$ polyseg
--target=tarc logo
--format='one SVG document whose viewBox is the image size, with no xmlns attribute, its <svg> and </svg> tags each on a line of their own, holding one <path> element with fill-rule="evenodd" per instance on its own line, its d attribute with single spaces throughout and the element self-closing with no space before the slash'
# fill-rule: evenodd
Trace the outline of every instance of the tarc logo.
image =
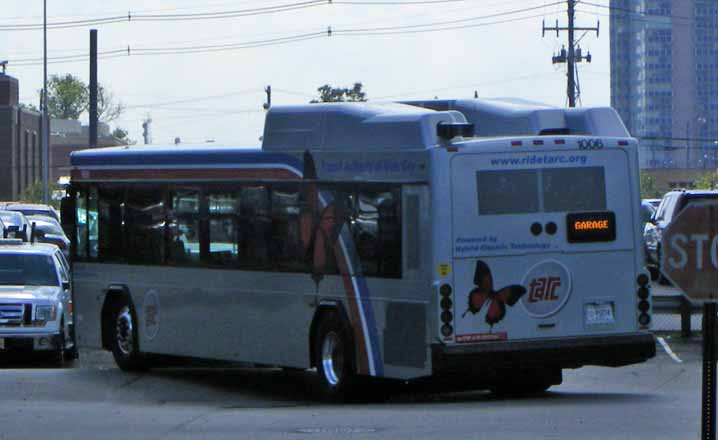
<svg viewBox="0 0 718 440">
<path fill-rule="evenodd" d="M 520 301 L 529 316 L 536 318 L 544 318 L 552 315 L 556 313 L 565 305 L 569 298 L 571 291 L 571 279 L 570 274 L 566 267 L 561 263 L 555 260 L 546 260 L 535 265 L 527 272 L 523 279 L 523 285 L 526 289 L 527 293 Z"/>
<path fill-rule="evenodd" d="M 561 298 L 557 295 L 557 290 L 561 285 L 561 277 L 538 277 L 540 278 L 535 278 L 530 282 L 528 292 L 529 290 L 528 302 L 533 303 L 541 301 L 557 301 Z"/>
</svg>

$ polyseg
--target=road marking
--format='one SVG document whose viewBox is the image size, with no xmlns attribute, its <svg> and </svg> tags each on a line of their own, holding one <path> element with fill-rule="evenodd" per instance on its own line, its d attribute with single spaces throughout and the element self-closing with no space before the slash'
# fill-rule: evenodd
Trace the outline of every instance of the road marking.
<svg viewBox="0 0 718 440">
<path fill-rule="evenodd" d="M 660 343 L 664 350 L 674 361 L 678 363 L 682 363 L 683 362 L 672 350 L 668 344 L 664 339 L 663 337 L 657 337 L 658 342 Z"/>
</svg>

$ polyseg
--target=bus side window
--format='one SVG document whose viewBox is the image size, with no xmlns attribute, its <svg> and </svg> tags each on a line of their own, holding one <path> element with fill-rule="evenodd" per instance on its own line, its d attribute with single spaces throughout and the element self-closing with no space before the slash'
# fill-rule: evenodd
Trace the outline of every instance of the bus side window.
<svg viewBox="0 0 718 440">
<path fill-rule="evenodd" d="M 242 188 L 240 192 L 239 244 L 240 268 L 267 269 L 269 266 L 269 243 L 271 239 L 271 229 L 269 191 L 266 185 L 249 185 Z"/>
<path fill-rule="evenodd" d="M 201 261 L 200 240 L 200 198 L 199 191 L 195 189 L 180 189 L 171 192 L 170 199 L 170 207 L 168 215 L 168 259 L 170 263 L 183 264 L 195 264 Z"/>
<path fill-rule="evenodd" d="M 87 193 L 85 189 L 78 189 L 76 193 L 76 253 L 75 257 L 80 260 L 84 260 L 87 256 L 87 199 L 86 197 Z"/>
<path fill-rule="evenodd" d="M 351 223 L 354 242 L 361 264 L 363 275 L 390 278 L 401 278 L 401 237 L 402 233 L 401 224 L 401 193 L 399 188 L 395 189 L 383 186 L 378 187 L 366 185 L 359 188 L 354 204 L 353 217 Z"/>
<path fill-rule="evenodd" d="M 147 264 L 162 264 L 164 260 L 164 240 L 165 216 L 164 191 L 156 185 L 136 185 L 128 188 L 125 204 L 125 237 L 127 245 L 125 249 L 125 259 L 129 262 Z"/>
<path fill-rule="evenodd" d="M 209 224 L 209 258 L 210 264 L 218 266 L 229 267 L 236 266 L 239 253 L 237 228 L 238 227 L 239 200 L 236 194 L 228 192 L 224 193 L 212 193 L 207 196 L 208 202 Z"/>
<path fill-rule="evenodd" d="M 271 242 L 269 248 L 269 255 L 274 270 L 292 272 L 303 272 L 308 270 L 308 265 L 304 258 L 303 248 L 300 233 L 300 196 L 299 185 L 274 185 L 271 190 Z"/>
<path fill-rule="evenodd" d="M 123 218 L 122 213 L 124 205 L 124 198 L 123 189 L 119 186 L 106 185 L 98 187 L 98 248 L 99 258 L 103 261 L 121 261 L 123 257 L 124 247 Z"/>
<path fill-rule="evenodd" d="M 87 218 L 89 253 L 89 257 L 93 259 L 97 258 L 98 254 L 98 194 L 97 187 L 92 186 L 89 192 L 87 201 L 88 201 Z"/>
</svg>

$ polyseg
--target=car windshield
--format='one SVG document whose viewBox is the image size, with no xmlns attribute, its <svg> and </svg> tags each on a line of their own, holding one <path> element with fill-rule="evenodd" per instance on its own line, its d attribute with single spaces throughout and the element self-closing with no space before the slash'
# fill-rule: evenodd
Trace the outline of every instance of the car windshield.
<svg viewBox="0 0 718 440">
<path fill-rule="evenodd" d="M 4 212 L 0 212 L 0 218 L 4 223 L 14 225 L 21 225 L 22 223 L 22 218 L 21 214 L 14 212 L 10 212 L 6 211 Z"/>
<path fill-rule="evenodd" d="M 51 257 L 46 255 L 16 254 L 5 254 L 0 256 L 0 285 L 22 285 L 45 286 L 55 286 L 59 284 L 56 270 Z"/>
<path fill-rule="evenodd" d="M 31 218 L 33 219 L 28 219 L 29 222 L 35 224 L 37 229 L 44 232 L 46 234 L 60 235 L 64 235 L 63 231 L 56 223 L 50 222 L 35 218 Z"/>
</svg>

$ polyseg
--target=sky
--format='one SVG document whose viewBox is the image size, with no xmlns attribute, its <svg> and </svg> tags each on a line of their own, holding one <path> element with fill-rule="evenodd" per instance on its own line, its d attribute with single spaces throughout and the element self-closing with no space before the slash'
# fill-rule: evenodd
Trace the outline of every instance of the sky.
<svg viewBox="0 0 718 440">
<path fill-rule="evenodd" d="M 384 102 L 407 99 L 472 98 L 476 90 L 481 98 L 516 97 L 558 106 L 567 105 L 565 65 L 553 65 L 550 57 L 566 43 L 567 34 L 541 33 L 542 24 L 566 26 L 566 1 L 542 0 L 302 0 L 111 0 L 47 0 L 48 24 L 112 18 L 103 23 L 48 30 L 48 58 L 75 56 L 79 58 L 54 60 L 48 66 L 48 75 L 71 73 L 89 82 L 89 29 L 98 29 L 99 68 L 99 82 L 127 107 L 123 115 L 110 125 L 128 130 L 130 138 L 142 142 L 142 120 L 151 117 L 153 143 L 172 143 L 177 136 L 185 143 L 209 142 L 250 146 L 259 145 L 264 123 L 265 86 L 272 85 L 272 105 L 304 104 L 317 97 L 319 86 L 351 87 L 354 82 L 362 82 L 369 101 Z M 42 88 L 42 29 L 24 30 L 25 25 L 42 24 L 42 0 L 4 0 L 0 20 L 0 60 L 9 60 L 7 73 L 20 80 L 20 101 L 38 106 L 38 90 Z M 606 0 L 594 0 L 591 5 L 579 3 L 576 16 L 578 26 L 595 26 L 600 19 L 601 34 L 585 34 L 579 45 L 592 53 L 592 63 L 579 66 L 582 106 L 610 106 L 609 20 Z"/>
</svg>

